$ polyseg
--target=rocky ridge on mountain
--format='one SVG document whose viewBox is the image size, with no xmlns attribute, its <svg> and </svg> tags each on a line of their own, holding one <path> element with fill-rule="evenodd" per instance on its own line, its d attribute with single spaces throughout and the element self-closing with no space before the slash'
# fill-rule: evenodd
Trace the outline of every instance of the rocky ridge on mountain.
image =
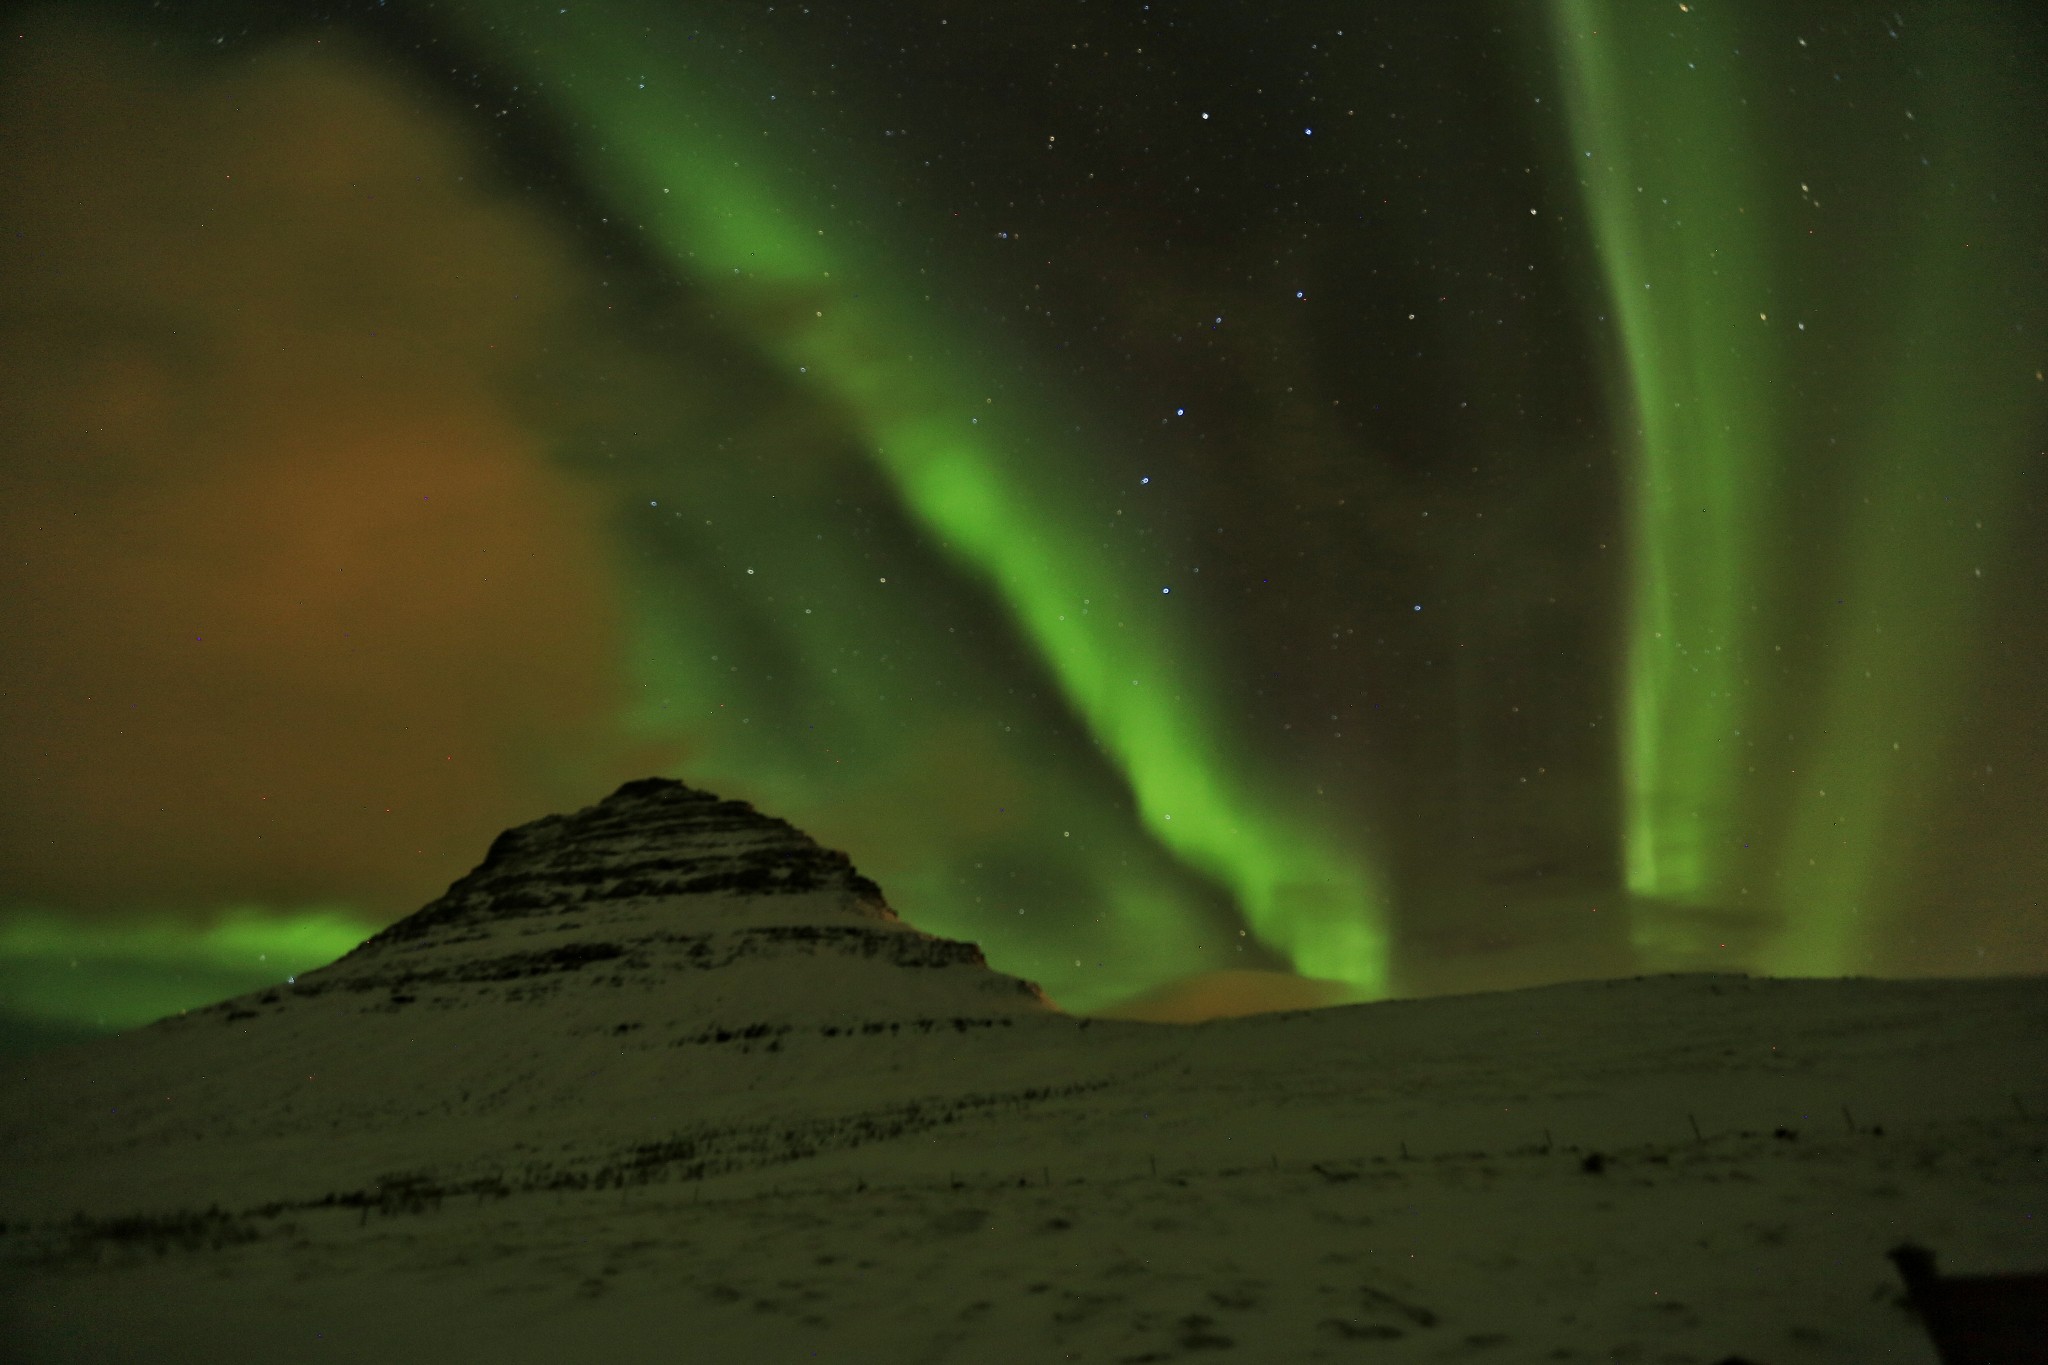
<svg viewBox="0 0 2048 1365">
<path fill-rule="evenodd" d="M 901 922 L 875 883 L 857 872 L 846 854 L 825 848 L 787 822 L 673 780 L 650 778 L 626 783 L 605 800 L 571 814 L 547 816 L 499 835 L 480 864 L 427 906 L 391 925 L 330 966 L 217 1008 L 240 1015 L 333 991 L 386 992 L 393 1003 L 415 1004 L 423 993 L 457 989 L 516 1000 L 556 995 L 566 985 L 690 989 L 676 979 L 741 965 L 802 958 L 852 961 L 910 970 L 966 969 L 935 989 L 951 1004 L 991 1008 L 1050 1009 L 1036 984 L 990 971 L 977 945 L 917 931 Z M 875 994 L 877 1006 L 929 996 L 928 983 L 897 983 Z M 815 988 L 762 1004 L 781 1014 L 821 998 Z"/>
</svg>

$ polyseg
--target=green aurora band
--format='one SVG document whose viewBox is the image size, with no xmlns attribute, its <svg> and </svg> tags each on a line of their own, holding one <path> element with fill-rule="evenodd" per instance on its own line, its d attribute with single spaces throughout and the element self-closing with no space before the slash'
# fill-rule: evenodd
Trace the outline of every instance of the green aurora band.
<svg viewBox="0 0 2048 1365">
<path fill-rule="evenodd" d="M 1772 512 L 1764 476 L 1773 458 L 1769 377 L 1784 363 L 1757 300 L 1770 297 L 1769 261 L 1745 206 L 1759 202 L 1745 147 L 1725 129 L 1726 78 L 1668 85 L 1669 74 L 1634 59 L 1637 39 L 1616 27 L 1626 16 L 1592 0 L 1561 0 L 1555 10 L 1571 79 L 1568 106 L 1584 150 L 1586 196 L 1622 341 L 1629 401 L 1640 422 L 1633 622 L 1624 669 L 1626 876 L 1631 893 L 1677 904 L 1714 903 L 1730 889 L 1714 843 L 1732 824 L 1740 784 L 1718 741 L 1744 729 L 1747 615 L 1767 568 L 1759 563 L 1761 520 Z M 1637 948 L 1687 947 L 1685 920 L 1659 916 L 1637 920 Z M 1654 92 L 1662 97 L 1654 117 L 1633 114 Z"/>
<path fill-rule="evenodd" d="M 1837 134 L 1858 152 L 1823 156 L 1832 129 L 1806 130 L 1832 92 L 1794 16 L 1717 3 L 1649 7 L 1603 0 L 1556 0 L 1553 29 L 1584 192 L 1620 334 L 1616 408 L 1634 415 L 1632 612 L 1618 687 L 1627 714 L 1622 765 L 1627 885 L 1636 902 L 1631 934 L 1647 968 L 1696 966 L 1730 943 L 1725 909 L 1766 910 L 1779 929 L 1743 956 L 1782 976 L 1870 971 L 1908 870 L 1976 651 L 1985 556 L 2000 543 L 2035 416 L 2009 399 L 2030 368 L 2013 333 L 1984 325 L 2014 304 L 2005 270 L 2026 257 L 2024 183 L 1995 123 L 2001 57 L 2023 49 L 1994 14 L 1969 5 L 1919 17 L 1894 91 L 1866 69 L 1852 90 L 1877 106 Z M 1819 213 L 1822 199 L 1894 206 L 1883 230 Z M 1844 276 L 1864 282 L 1863 299 L 1844 303 Z M 1796 601 L 1803 573 L 1824 606 Z M 1827 255 L 1797 253 L 1824 232 Z"/>
<path fill-rule="evenodd" d="M 253 989 L 328 964 L 357 946 L 376 929 L 345 908 L 301 908 L 286 913 L 264 907 L 231 907 L 203 930 L 175 917 L 92 926 L 50 911 L 15 910 L 0 925 L 0 997 L 17 1016 L 87 1033 L 125 1029 Z"/>
<path fill-rule="evenodd" d="M 648 48 L 682 43 L 676 20 L 653 7 L 610 5 L 603 21 L 581 18 L 529 46 L 515 47 L 476 10 L 470 36 L 527 73 L 584 139 L 580 163 L 600 188 L 731 314 L 760 319 L 752 337 L 762 350 L 818 388 L 860 435 L 910 510 L 995 592 L 1107 757 L 1123 771 L 1145 829 L 1186 865 L 1229 890 L 1251 928 L 1308 976 L 1348 983 L 1362 999 L 1388 993 L 1389 954 L 1384 902 L 1354 830 L 1341 840 L 1239 754 L 1202 692 L 1204 658 L 1154 569 L 1079 529 L 1090 519 L 1076 471 L 1088 464 L 1080 426 L 995 400 L 1010 384 L 982 359 L 985 343 L 930 302 L 938 283 L 902 277 L 889 261 L 892 232 L 879 195 L 849 216 L 850 190 L 821 184 L 780 151 L 778 141 L 818 135 L 744 120 L 676 71 L 646 76 Z M 762 766 L 713 752 L 707 760 L 762 784 Z M 807 782 L 794 773 L 778 799 L 800 806 Z M 814 637 L 808 655 L 837 657 Z"/>
</svg>

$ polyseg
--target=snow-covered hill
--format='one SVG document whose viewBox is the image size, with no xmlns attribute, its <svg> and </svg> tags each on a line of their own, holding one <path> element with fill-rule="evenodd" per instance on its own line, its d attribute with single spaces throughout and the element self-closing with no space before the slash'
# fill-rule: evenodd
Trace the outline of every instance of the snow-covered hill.
<svg viewBox="0 0 2048 1365">
<path fill-rule="evenodd" d="M 846 859 L 742 804 L 650 780 L 585 811 L 512 830 L 446 895 L 333 965 L 261 994 L 8 1066 L 0 1095 L 0 1356 L 30 1360 L 930 1361 L 1362 1360 L 1933 1361 L 1884 1253 L 1908 1238 L 1933 1245 L 1950 1273 L 2048 1265 L 2048 986 L 2041 981 L 1781 981 L 1717 975 L 1644 978 L 1176 1025 L 1071 1018 L 963 945 L 906 927 Z"/>
</svg>

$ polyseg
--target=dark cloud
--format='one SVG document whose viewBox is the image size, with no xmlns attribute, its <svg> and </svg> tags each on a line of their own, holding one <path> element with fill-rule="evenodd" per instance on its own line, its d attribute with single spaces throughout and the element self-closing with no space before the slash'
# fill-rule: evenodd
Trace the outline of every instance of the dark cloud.
<svg viewBox="0 0 2048 1365">
<path fill-rule="evenodd" d="M 213 906 L 226 896 L 285 904 L 346 894 L 375 914 L 417 905 L 506 823 L 587 798 L 591 785 L 650 761 L 621 751 L 610 725 L 623 693 L 619 612 L 595 495 L 553 463 L 507 390 L 542 361 L 550 330 L 590 282 L 531 212 L 480 184 L 475 159 L 429 106 L 329 40 L 275 46 L 228 66 L 160 57 L 131 33 L 44 11 L 7 50 L 0 174 L 15 206 L 0 268 L 0 421 L 11 433 L 0 517 L 9 646 L 0 657 L 0 690 L 16 699 L 0 721 L 0 898 L 82 907 Z"/>
</svg>

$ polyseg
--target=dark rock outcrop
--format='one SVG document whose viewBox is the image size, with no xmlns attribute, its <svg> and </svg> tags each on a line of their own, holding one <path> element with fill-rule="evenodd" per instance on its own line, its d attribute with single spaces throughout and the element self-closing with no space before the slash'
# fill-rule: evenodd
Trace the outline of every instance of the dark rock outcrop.
<svg viewBox="0 0 2048 1365">
<path fill-rule="evenodd" d="M 2035 1365 L 2048 1359 L 2048 1274 L 1948 1276 L 1938 1273 L 1933 1252 L 1911 1243 L 1896 1246 L 1889 1254 L 1904 1281 L 1910 1305 L 1921 1317 L 1944 1365 Z"/>
</svg>

